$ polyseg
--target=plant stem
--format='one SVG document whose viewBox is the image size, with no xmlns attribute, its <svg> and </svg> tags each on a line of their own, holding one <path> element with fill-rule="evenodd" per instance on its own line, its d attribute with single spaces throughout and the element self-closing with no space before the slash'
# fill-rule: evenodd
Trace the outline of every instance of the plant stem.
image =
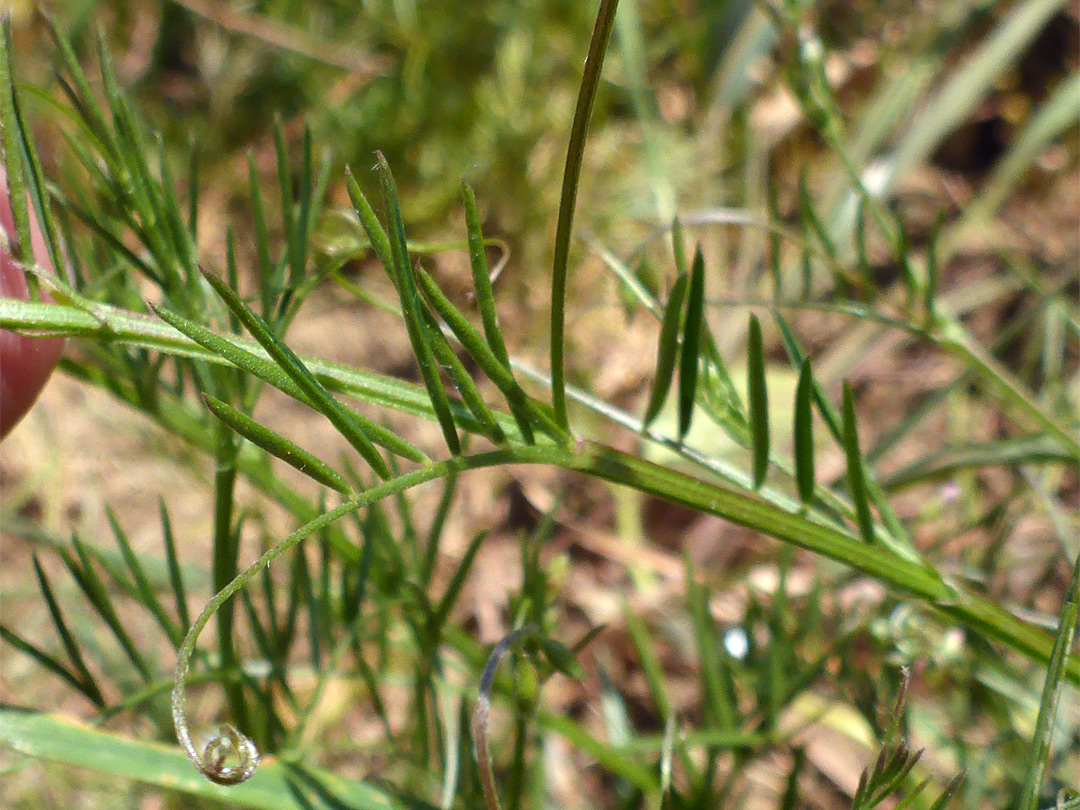
<svg viewBox="0 0 1080 810">
<path fill-rule="evenodd" d="M 465 471 L 514 464 L 545 464 L 575 471 L 642 491 L 772 536 L 843 563 L 928 602 L 942 614 L 1044 664 L 1050 660 L 1054 641 L 1047 632 L 1024 623 L 997 605 L 945 581 L 936 572 L 832 528 L 814 522 L 801 515 L 782 512 L 761 499 L 676 472 L 593 442 L 584 442 L 576 449 L 546 446 L 528 446 L 450 458 L 390 479 L 307 523 L 257 559 L 212 598 L 191 627 L 180 649 L 172 700 L 173 716 L 179 738 L 197 766 L 204 769 L 191 741 L 186 718 L 184 686 L 199 633 L 221 606 L 265 566 L 313 533 L 352 512 L 420 484 Z M 1080 657 L 1070 655 L 1065 666 L 1067 680 L 1080 685 Z"/>
<path fill-rule="evenodd" d="M 223 588 L 236 575 L 239 552 L 239 538 L 232 530 L 233 504 L 237 471 L 236 457 L 238 448 L 232 431 L 221 422 L 215 426 L 216 449 L 213 557 L 213 585 L 216 590 Z M 233 633 L 234 603 L 223 604 L 216 617 L 221 668 L 239 668 L 239 659 L 234 644 Z M 246 731 L 251 727 L 242 685 L 239 680 L 228 680 L 225 685 L 230 710 L 241 728 Z"/>
<path fill-rule="evenodd" d="M 589 121 L 607 47 L 614 24 L 618 0 L 601 0 L 579 91 L 568 147 L 560 200 L 554 249 L 551 307 L 551 351 L 552 401 L 556 420 L 563 429 L 568 429 L 565 384 L 565 306 L 568 258 L 579 182 Z"/>
</svg>

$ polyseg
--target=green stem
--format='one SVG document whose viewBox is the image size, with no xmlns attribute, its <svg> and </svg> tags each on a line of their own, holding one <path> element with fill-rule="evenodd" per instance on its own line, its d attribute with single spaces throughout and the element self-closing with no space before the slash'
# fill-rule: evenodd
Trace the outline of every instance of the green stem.
<svg viewBox="0 0 1080 810">
<path fill-rule="evenodd" d="M 447 459 L 389 480 L 305 524 L 256 560 L 216 594 L 193 623 L 180 649 L 172 697 L 172 710 L 178 738 L 193 762 L 205 774 L 209 767 L 194 747 L 187 724 L 184 687 L 198 635 L 221 606 L 267 565 L 307 537 L 349 513 L 426 482 L 470 470 L 516 464 L 539 464 L 556 466 L 642 491 L 780 539 L 850 566 L 897 589 L 927 601 L 944 615 L 1044 664 L 1050 660 L 1054 640 L 1045 631 L 1028 625 L 989 600 L 964 592 L 959 585 L 948 583 L 933 570 L 899 557 L 881 547 L 868 545 L 850 535 L 814 522 L 801 515 L 782 512 L 760 498 L 691 477 L 592 442 L 582 442 L 577 449 L 546 446 L 521 447 Z M 1066 678 L 1080 685 L 1080 658 L 1072 655 L 1066 665 Z M 235 744 L 234 731 L 228 730 L 226 741 L 246 753 L 243 740 Z"/>
<path fill-rule="evenodd" d="M 725 489 L 610 451 L 587 465 L 581 464 L 582 455 L 550 446 L 506 449 L 501 454 L 465 457 L 454 464 L 443 462 L 408 475 L 422 474 L 425 481 L 443 477 L 451 472 L 502 463 L 533 463 L 563 466 L 645 491 L 728 519 L 841 561 L 881 580 L 928 600 L 950 605 L 939 609 L 958 621 L 1045 663 L 1050 655 L 1051 639 L 1014 618 L 1001 608 L 981 598 L 962 599 L 935 574 L 914 562 L 897 559 L 892 553 L 861 544 L 840 531 L 821 526 L 804 517 L 788 514 L 775 505 L 741 491 Z M 128 343 L 225 364 L 225 360 L 190 342 L 160 321 L 96 304 L 92 310 L 3 299 L 0 303 L 0 328 L 27 328 L 35 324 L 68 336 L 113 337 Z M 321 376 L 329 375 L 357 395 L 375 404 L 403 412 L 431 417 L 430 406 L 425 407 L 422 388 L 369 373 L 314 361 L 310 365 Z M 405 476 L 387 482 L 396 493 L 421 482 Z M 1069 679 L 1080 684 L 1080 661 L 1073 657 L 1068 664 Z M 344 513 L 372 502 L 344 504 Z M 623 470 L 614 465 L 613 459 L 622 459 Z M 715 493 L 724 493 L 723 499 L 713 502 Z M 230 339 L 238 345 L 249 346 L 248 342 Z"/>
<path fill-rule="evenodd" d="M 552 401 L 556 420 L 563 429 L 568 429 L 565 383 L 565 309 L 568 257 L 579 182 L 589 121 L 607 47 L 613 27 L 618 0 L 601 0 L 579 91 L 568 147 L 560 200 L 554 249 L 551 308 L 551 351 Z"/>
<path fill-rule="evenodd" d="M 219 422 L 215 427 L 216 449 L 213 556 L 213 586 L 216 591 L 222 589 L 236 576 L 239 540 L 232 528 L 232 518 L 237 469 L 236 459 L 238 447 L 230 428 Z M 230 602 L 223 605 L 216 615 L 220 664 L 225 669 L 239 668 L 239 657 L 234 646 L 233 625 L 235 603 Z M 229 680 L 225 686 L 230 711 L 244 730 L 251 727 L 242 685 L 238 680 Z"/>
</svg>

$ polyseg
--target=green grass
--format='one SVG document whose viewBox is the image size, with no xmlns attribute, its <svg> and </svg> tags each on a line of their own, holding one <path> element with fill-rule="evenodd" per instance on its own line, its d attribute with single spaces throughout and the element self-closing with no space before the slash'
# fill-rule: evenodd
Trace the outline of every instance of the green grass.
<svg viewBox="0 0 1080 810">
<path fill-rule="evenodd" d="M 56 537 L 4 504 L 5 529 L 38 546 L 30 595 L 4 597 L 45 611 L 36 631 L 5 612 L 2 640 L 42 678 L 18 683 L 18 705 L 0 711 L 0 733 L 15 779 L 47 762 L 74 765 L 181 808 L 184 795 L 248 807 L 632 808 L 799 807 L 1042 807 L 1065 801 L 1079 756 L 1074 712 L 1080 668 L 1072 643 L 1077 607 L 1077 306 L 1068 260 L 968 241 L 1038 176 L 1052 187 L 1064 176 L 1035 166 L 1050 146 L 1075 169 L 1073 73 L 1023 97 L 1031 110 L 961 208 L 935 196 L 932 218 L 911 210 L 902 184 L 1007 80 L 1064 4 L 1035 0 L 962 12 L 945 3 L 911 19 L 905 48 L 879 40 L 865 90 L 837 87 L 827 57 L 849 57 L 854 35 L 822 5 L 704 4 L 689 18 L 662 3 L 604 1 L 598 5 L 327 4 L 322 13 L 274 2 L 214 22 L 169 4 L 137 78 L 115 55 L 120 33 L 73 14 L 48 25 L 51 37 L 7 24 L 0 40 L 0 120 L 21 258 L 55 304 L 0 299 L 0 328 L 72 337 L 61 372 L 129 407 L 204 463 L 205 553 L 181 560 L 178 525 L 162 492 L 156 552 L 134 542 L 126 514 L 109 512 L 107 536 Z M 330 289 L 355 295 L 358 317 L 392 317 L 410 362 L 364 369 L 299 350 L 294 333 Z M 454 525 L 475 476 L 541 467 L 561 473 L 550 498 L 518 525 Z M 607 342 L 645 333 L 656 351 L 633 358 L 634 396 L 604 396 L 603 372 L 632 349 Z M 277 399 L 338 440 L 339 454 L 295 439 L 295 425 L 266 421 L 262 404 Z M 52 257 L 69 259 L 71 284 L 38 271 L 25 251 L 31 213 L 43 224 Z M 153 90 L 182 80 L 197 104 L 175 116 Z M 512 546 L 516 563 L 492 580 L 481 557 L 492 542 Z M 860 762 L 858 783 L 833 775 L 824 745 Z M 766 131 L 762 116 L 788 96 L 795 106 L 786 131 Z M 496 608 L 502 642 L 484 644 L 477 599 Z M 27 43 L 48 43 L 57 78 L 41 80 Z M 85 705 L 80 724 L 50 710 L 60 689 Z M 504 280 L 494 281 L 488 248 L 511 253 Z M 16 784 L 7 806 L 47 806 Z M 988 262 L 972 282 L 961 262 L 966 250 Z M 885 12 L 859 6 L 853 14 L 871 31 Z M 200 226 L 228 214 L 211 250 Z M 285 515 L 284 537 L 266 528 Z M 550 371 L 532 365 L 550 349 Z"/>
</svg>

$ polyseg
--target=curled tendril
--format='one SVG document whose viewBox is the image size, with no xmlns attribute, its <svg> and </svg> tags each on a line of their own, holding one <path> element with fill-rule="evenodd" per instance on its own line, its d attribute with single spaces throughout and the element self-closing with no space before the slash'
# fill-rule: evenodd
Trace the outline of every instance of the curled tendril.
<svg viewBox="0 0 1080 810">
<path fill-rule="evenodd" d="M 488 810 L 502 810 L 495 784 L 492 761 L 487 736 L 488 719 L 490 710 L 490 694 L 499 663 L 506 653 L 521 640 L 531 636 L 539 631 L 535 625 L 529 624 L 511 632 L 502 638 L 494 647 L 488 659 L 480 681 L 479 692 L 476 705 L 471 718 L 471 731 L 473 736 L 474 754 L 477 763 L 482 788 Z"/>
<path fill-rule="evenodd" d="M 230 725 L 222 725 L 218 735 L 212 738 L 204 748 L 201 772 L 212 781 L 218 784 L 229 785 L 238 784 L 248 779 L 254 772 L 260 762 L 260 755 L 253 742 Z M 239 759 L 238 764 L 230 766 L 224 764 L 230 753 Z"/>
<path fill-rule="evenodd" d="M 209 740 L 200 754 L 193 741 L 187 724 L 184 684 L 188 668 L 187 660 L 183 660 L 177 669 L 177 675 L 171 698 L 171 709 L 177 737 L 186 754 L 198 770 L 209 780 L 220 785 L 234 785 L 242 783 L 252 776 L 260 761 L 260 753 L 252 740 L 230 725 L 221 725 L 218 733 Z M 228 759 L 237 759 L 236 765 L 225 765 Z"/>
<path fill-rule="evenodd" d="M 185 686 L 198 637 L 212 616 L 253 577 L 277 558 L 307 537 L 346 515 L 380 500 L 418 485 L 466 470 L 498 466 L 525 458 L 527 463 L 544 463 L 548 461 L 549 448 L 533 448 L 497 451 L 470 456 L 458 456 L 428 465 L 379 484 L 306 523 L 250 564 L 212 598 L 191 625 L 179 649 L 171 700 L 171 712 L 178 742 L 198 771 L 216 783 L 230 785 L 245 781 L 252 775 L 261 758 L 253 742 L 231 727 L 225 726 L 200 753 L 193 743 L 186 714 Z M 498 656 L 526 632 L 531 632 L 536 628 L 523 628 L 504 639 L 501 649 L 497 648 Z M 494 676 L 494 667 L 489 664 L 490 677 L 485 673 L 488 692 Z M 234 753 L 240 763 L 227 767 L 224 761 Z M 539 458 L 531 459 L 531 453 L 539 453 Z"/>
</svg>

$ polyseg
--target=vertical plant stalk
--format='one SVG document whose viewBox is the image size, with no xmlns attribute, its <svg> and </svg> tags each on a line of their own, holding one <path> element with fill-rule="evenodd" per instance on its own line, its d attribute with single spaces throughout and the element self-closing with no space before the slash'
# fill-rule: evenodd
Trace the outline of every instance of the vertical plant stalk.
<svg viewBox="0 0 1080 810">
<path fill-rule="evenodd" d="M 494 778 L 492 759 L 487 734 L 488 720 L 490 709 L 490 695 L 496 673 L 501 660 L 513 647 L 516 643 L 537 631 L 536 626 L 529 624 L 511 632 L 502 638 L 492 650 L 482 674 L 477 701 L 471 720 L 471 731 L 473 736 L 474 752 L 487 810 L 502 810 Z"/>
<path fill-rule="evenodd" d="M 237 473 L 236 459 L 238 447 L 232 433 L 224 424 L 218 423 L 215 427 L 217 442 L 217 459 L 215 475 L 215 491 L 213 561 L 213 586 L 215 591 L 220 591 L 236 576 L 239 551 L 239 537 L 232 528 L 233 503 Z M 239 668 L 240 663 L 233 639 L 234 603 L 228 602 L 216 613 L 220 661 L 224 668 Z M 249 728 L 250 722 L 242 685 L 239 681 L 230 679 L 225 685 L 229 708 L 241 727 Z M 224 762 L 224 748 L 216 737 L 212 743 L 215 747 L 217 768 Z M 235 749 L 236 741 L 232 735 L 238 732 L 226 733 Z"/>
<path fill-rule="evenodd" d="M 552 400 L 556 421 L 565 430 L 569 428 L 566 406 L 565 356 L 565 307 L 568 259 L 577 194 L 589 121 L 604 60 L 614 23 L 618 0 L 601 0 L 583 75 L 571 130 L 563 178 L 554 249 L 551 308 L 551 358 Z"/>
</svg>

